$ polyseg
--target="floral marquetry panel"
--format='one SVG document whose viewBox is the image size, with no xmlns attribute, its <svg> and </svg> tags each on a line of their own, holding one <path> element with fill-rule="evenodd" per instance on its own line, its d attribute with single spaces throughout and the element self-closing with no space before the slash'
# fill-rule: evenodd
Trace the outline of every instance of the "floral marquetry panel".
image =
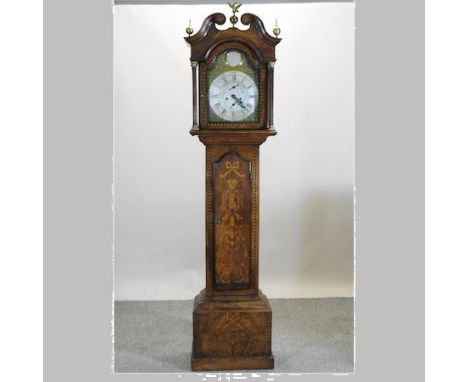
<svg viewBox="0 0 468 382">
<path fill-rule="evenodd" d="M 250 255 L 251 249 L 250 244 L 251 218 L 251 162 L 243 159 L 237 152 L 229 152 L 218 161 L 213 163 L 214 187 L 215 235 L 215 289 L 248 288 L 250 277 Z"/>
<path fill-rule="evenodd" d="M 207 222 L 212 234 L 207 235 L 208 262 L 207 266 L 208 290 L 214 292 L 221 292 L 253 294 L 257 285 L 257 274 L 256 269 L 258 253 L 258 181 L 257 177 L 258 163 L 258 147 L 254 145 L 210 145 L 207 149 Z"/>
</svg>

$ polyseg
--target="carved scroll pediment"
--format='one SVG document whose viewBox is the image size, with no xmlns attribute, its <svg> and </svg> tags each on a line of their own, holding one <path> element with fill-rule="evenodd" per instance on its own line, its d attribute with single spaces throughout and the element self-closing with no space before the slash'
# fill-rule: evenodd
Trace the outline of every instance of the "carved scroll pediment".
<svg viewBox="0 0 468 382">
<path fill-rule="evenodd" d="M 193 36 L 185 37 L 185 39 L 190 45 L 195 45 L 199 42 L 204 39 L 209 35 L 216 31 L 217 29 L 215 25 L 222 25 L 226 23 L 226 18 L 224 14 L 220 13 L 214 13 L 206 17 L 199 31 Z"/>
<path fill-rule="evenodd" d="M 242 30 L 235 27 L 231 27 L 223 30 L 218 29 L 215 25 L 224 25 L 226 21 L 226 16 L 221 13 L 213 13 L 205 19 L 199 31 L 195 34 L 184 39 L 191 45 L 191 60 L 200 61 L 205 61 L 213 49 L 218 45 L 225 42 L 234 41 L 242 42 L 252 48 L 263 62 L 275 61 L 275 47 L 282 39 L 274 37 L 267 32 L 261 19 L 256 15 L 249 13 L 243 14 L 240 19 L 243 24 L 249 26 L 248 30 Z"/>
</svg>

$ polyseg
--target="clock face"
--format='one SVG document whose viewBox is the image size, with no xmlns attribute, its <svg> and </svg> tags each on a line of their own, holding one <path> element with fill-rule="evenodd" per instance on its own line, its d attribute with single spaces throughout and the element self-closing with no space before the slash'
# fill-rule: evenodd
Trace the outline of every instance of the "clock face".
<svg viewBox="0 0 468 382">
<path fill-rule="evenodd" d="M 211 83 L 209 90 L 209 104 L 211 109 L 217 116 L 223 120 L 232 122 L 239 121 L 243 121 L 247 119 L 256 111 L 258 103 L 258 89 L 256 84 L 252 77 L 241 71 L 232 70 L 224 72 L 216 77 Z M 237 56 L 228 55 L 227 59 L 234 63 L 238 60 Z"/>
</svg>

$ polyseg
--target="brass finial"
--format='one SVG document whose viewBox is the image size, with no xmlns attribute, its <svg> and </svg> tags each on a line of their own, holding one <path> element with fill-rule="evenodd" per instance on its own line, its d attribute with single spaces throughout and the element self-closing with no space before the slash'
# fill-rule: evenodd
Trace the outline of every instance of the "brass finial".
<svg viewBox="0 0 468 382">
<path fill-rule="evenodd" d="M 278 22 L 276 18 L 275 19 L 275 28 L 273 30 L 273 35 L 274 33 L 275 37 L 279 37 L 277 36 L 281 33 L 281 29 L 278 26 Z"/>
<path fill-rule="evenodd" d="M 191 26 L 191 19 L 189 19 L 189 25 L 186 29 L 186 31 L 185 29 L 186 33 L 190 36 L 193 32 L 193 28 Z"/>
<path fill-rule="evenodd" d="M 236 15 L 236 13 L 240 11 L 237 10 L 241 7 L 242 4 L 235 1 L 232 2 L 228 2 L 229 7 L 231 8 L 233 13 L 231 17 L 230 16 L 230 21 L 234 28 L 234 25 L 238 22 L 238 18 Z"/>
</svg>

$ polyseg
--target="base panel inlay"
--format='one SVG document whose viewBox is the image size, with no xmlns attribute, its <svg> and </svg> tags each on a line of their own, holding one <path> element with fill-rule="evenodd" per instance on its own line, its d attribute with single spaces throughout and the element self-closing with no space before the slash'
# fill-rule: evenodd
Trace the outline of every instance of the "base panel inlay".
<svg viewBox="0 0 468 382">
<path fill-rule="evenodd" d="M 259 291 L 259 295 L 225 299 L 206 296 L 204 290 L 195 298 L 193 314 L 193 333 L 192 370 L 218 370 L 241 369 L 264 369 L 273 368 L 274 361 L 271 351 L 271 334 L 272 312 L 267 298 Z"/>
</svg>

